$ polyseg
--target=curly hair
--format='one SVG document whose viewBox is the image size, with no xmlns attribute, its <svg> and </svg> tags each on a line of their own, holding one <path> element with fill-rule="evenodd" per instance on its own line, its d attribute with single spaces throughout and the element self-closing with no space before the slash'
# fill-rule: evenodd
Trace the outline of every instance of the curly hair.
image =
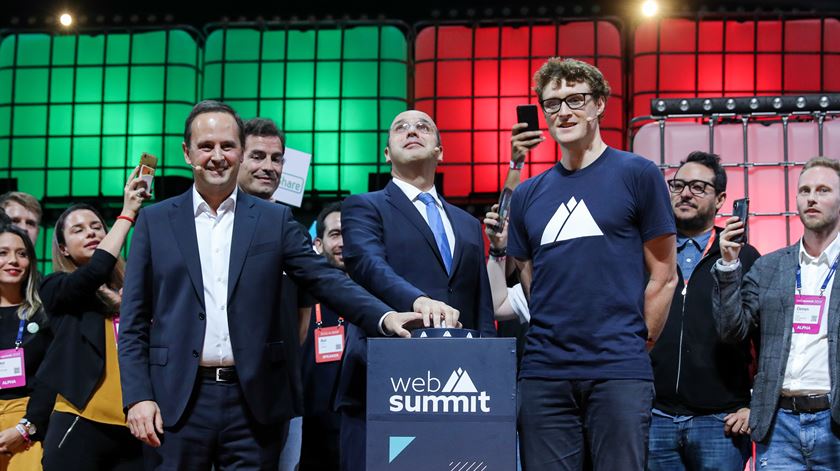
<svg viewBox="0 0 840 471">
<path fill-rule="evenodd" d="M 534 75 L 535 85 L 534 89 L 541 100 L 543 90 L 552 83 L 558 83 L 564 79 L 570 83 L 584 83 L 588 84 L 595 99 L 601 98 L 605 99 L 609 97 L 611 90 L 609 85 L 600 70 L 594 66 L 585 62 L 570 58 L 562 59 L 558 57 L 552 57 L 546 61 Z"/>
</svg>

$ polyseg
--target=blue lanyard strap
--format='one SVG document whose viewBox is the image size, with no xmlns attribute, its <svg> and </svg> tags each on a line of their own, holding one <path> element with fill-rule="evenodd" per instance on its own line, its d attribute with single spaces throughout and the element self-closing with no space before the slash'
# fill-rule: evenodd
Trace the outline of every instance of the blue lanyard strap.
<svg viewBox="0 0 840 471">
<path fill-rule="evenodd" d="M 832 278 L 838 267 L 838 262 L 840 262 L 840 254 L 838 254 L 833 263 L 820 289 L 820 295 L 821 297 L 827 287 L 830 280 Z M 800 292 L 802 287 L 801 280 L 801 265 L 797 267 L 796 276 L 796 286 L 797 292 Z"/>
<path fill-rule="evenodd" d="M 15 343 L 15 349 L 19 348 L 22 343 L 23 334 L 26 323 L 26 319 L 21 319 L 19 325 L 19 327 Z"/>
</svg>

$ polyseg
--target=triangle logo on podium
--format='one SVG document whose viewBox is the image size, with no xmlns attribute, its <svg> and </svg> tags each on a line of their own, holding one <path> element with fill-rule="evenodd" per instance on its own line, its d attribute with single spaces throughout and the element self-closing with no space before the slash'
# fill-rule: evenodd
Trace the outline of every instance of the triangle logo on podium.
<svg viewBox="0 0 840 471">
<path fill-rule="evenodd" d="M 453 372 L 442 389 L 442 392 L 447 393 L 477 393 L 478 391 L 473 382 L 469 374 L 464 370 L 460 368 Z"/>
<path fill-rule="evenodd" d="M 390 436 L 389 439 L 389 463 L 393 462 L 394 459 L 407 448 L 410 443 L 413 442 L 416 437 L 410 436 Z"/>
</svg>

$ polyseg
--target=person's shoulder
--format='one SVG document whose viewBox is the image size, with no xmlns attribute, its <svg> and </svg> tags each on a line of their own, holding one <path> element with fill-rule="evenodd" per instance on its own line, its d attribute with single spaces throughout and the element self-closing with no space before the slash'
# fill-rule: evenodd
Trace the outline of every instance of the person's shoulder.
<svg viewBox="0 0 840 471">
<path fill-rule="evenodd" d="M 459 207 L 447 202 L 449 214 L 459 218 L 469 223 L 474 222 L 478 223 L 478 218 L 474 216 L 465 210 Z"/>
<path fill-rule="evenodd" d="M 376 206 L 380 203 L 385 201 L 387 197 L 385 190 L 381 190 L 351 195 L 345 198 L 345 199 L 342 203 L 342 214 L 347 210 L 353 211 L 358 208 L 363 207 Z"/>
<path fill-rule="evenodd" d="M 798 251 L 798 244 L 793 244 L 795 245 L 786 246 L 764 255 L 757 258 L 752 266 L 758 269 L 769 269 L 778 267 L 783 259 Z"/>
<path fill-rule="evenodd" d="M 172 208 L 185 204 L 192 204 L 191 191 L 190 191 L 164 199 L 143 207 L 141 210 L 147 216 L 160 214 L 160 213 L 165 212 Z"/>
<path fill-rule="evenodd" d="M 515 188 L 514 192 L 517 193 L 524 194 L 528 193 L 538 186 L 547 178 L 558 173 L 555 168 L 556 164 L 555 165 L 535 175 L 534 175 L 523 181 Z"/>
<path fill-rule="evenodd" d="M 652 161 L 640 155 L 630 152 L 608 147 L 606 151 L 612 159 L 614 165 L 633 171 L 638 172 L 649 171 L 653 169 L 658 170 L 656 164 Z"/>
</svg>

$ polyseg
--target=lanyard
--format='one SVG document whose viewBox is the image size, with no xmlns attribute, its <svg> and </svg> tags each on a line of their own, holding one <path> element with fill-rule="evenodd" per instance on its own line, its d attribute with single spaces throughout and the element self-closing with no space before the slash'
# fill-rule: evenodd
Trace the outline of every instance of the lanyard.
<svg viewBox="0 0 840 471">
<path fill-rule="evenodd" d="M 705 248 L 701 255 L 700 259 L 699 258 L 698 263 L 699 265 L 699 260 L 702 260 L 708 253 L 713 245 L 715 240 L 716 235 L 714 229 L 713 229 Z M 689 284 L 689 279 L 684 279 L 685 286 Z"/>
<path fill-rule="evenodd" d="M 26 322 L 26 319 L 21 319 L 19 325 L 19 327 L 15 343 L 15 349 L 17 349 L 21 346 L 22 342 L 23 334 Z"/>
<path fill-rule="evenodd" d="M 838 254 L 833 263 L 831 267 L 827 276 L 821 286 L 819 296 L 822 296 L 824 292 L 827 287 L 830 280 L 836 271 L 838 266 L 838 262 L 840 262 L 840 254 Z M 801 281 L 801 265 L 798 265 L 796 273 L 796 287 L 797 293 L 801 293 L 802 286 Z"/>
<path fill-rule="evenodd" d="M 316 321 L 316 328 L 321 328 L 322 324 L 322 320 L 321 307 L 320 303 L 315 305 Z M 338 325 L 342 325 L 343 323 L 343 317 L 339 317 L 338 321 Z"/>
</svg>

